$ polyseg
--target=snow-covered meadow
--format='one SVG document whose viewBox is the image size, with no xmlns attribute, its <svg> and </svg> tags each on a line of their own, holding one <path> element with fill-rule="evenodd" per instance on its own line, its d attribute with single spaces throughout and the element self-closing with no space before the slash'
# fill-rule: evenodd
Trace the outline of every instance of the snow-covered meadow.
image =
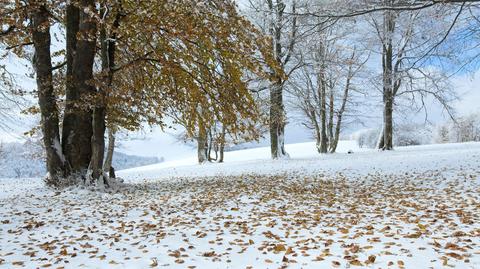
<svg viewBox="0 0 480 269">
<path fill-rule="evenodd" d="M 197 165 L 194 157 L 117 172 L 127 182 L 117 193 L 105 193 L 76 188 L 60 192 L 44 188 L 40 179 L 0 179 L 0 268 L 247 268 L 442 268 L 448 266 L 459 268 L 480 268 L 480 143 L 447 144 L 398 148 L 392 152 L 359 149 L 352 141 L 342 141 L 337 154 L 319 156 L 312 143 L 286 145 L 292 159 L 274 161 L 269 159 L 269 148 L 258 148 L 225 153 L 226 163 Z"/>
</svg>

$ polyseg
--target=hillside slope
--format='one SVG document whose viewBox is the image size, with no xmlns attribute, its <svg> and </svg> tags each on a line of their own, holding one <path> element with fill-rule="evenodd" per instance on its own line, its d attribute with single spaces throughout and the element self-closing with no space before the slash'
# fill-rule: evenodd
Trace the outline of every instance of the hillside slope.
<svg viewBox="0 0 480 269">
<path fill-rule="evenodd" d="M 165 167 L 161 164 L 126 170 L 119 173 L 130 181 L 115 192 L 105 193 L 82 188 L 72 188 L 60 191 L 45 188 L 40 179 L 0 179 L 0 268 L 206 268 L 446 268 L 480 268 L 480 143 L 451 144 L 398 148 L 392 152 L 367 151 L 350 154 L 317 155 L 308 143 L 287 145 L 293 159 L 273 161 L 268 159 L 268 148 L 231 152 L 225 164 L 194 165 L 186 160 L 178 161 L 176 167 Z"/>
</svg>

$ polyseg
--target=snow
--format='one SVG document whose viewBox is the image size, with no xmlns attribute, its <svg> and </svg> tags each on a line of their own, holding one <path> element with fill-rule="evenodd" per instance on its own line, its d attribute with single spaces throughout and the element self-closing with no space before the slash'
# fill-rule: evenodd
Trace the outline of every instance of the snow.
<svg viewBox="0 0 480 269">
<path fill-rule="evenodd" d="M 266 174 L 300 173 L 308 175 L 323 173 L 334 174 L 341 172 L 350 175 L 365 175 L 373 172 L 394 173 L 408 172 L 414 170 L 425 171 L 431 168 L 451 167 L 459 170 L 463 163 L 469 163 L 476 159 L 480 158 L 480 143 L 442 144 L 405 147 L 399 147 L 390 152 L 380 152 L 375 149 L 359 148 L 355 141 L 340 141 L 336 154 L 319 155 L 313 142 L 286 144 L 286 150 L 290 155 L 291 159 L 270 160 L 270 147 L 265 147 L 242 150 L 225 153 L 225 163 L 217 163 L 198 165 L 195 156 L 187 158 L 137 168 L 118 171 L 118 175 L 126 180 L 135 181 L 139 179 L 162 179 L 174 177 L 189 177 L 253 174 L 257 173 Z M 352 149 L 353 154 L 345 154 Z"/>
<path fill-rule="evenodd" d="M 351 141 L 341 141 L 338 154 L 322 155 L 316 153 L 314 143 L 289 144 L 285 147 L 292 159 L 270 161 L 268 148 L 258 148 L 225 153 L 226 163 L 197 165 L 194 157 L 117 172 L 129 182 L 117 192 L 105 193 L 79 188 L 57 191 L 45 188 L 40 179 L 0 179 L 0 268 L 245 268 L 442 268 L 446 266 L 457 268 L 480 268 L 480 143 L 447 144 L 398 148 L 391 153 L 359 148 Z M 352 149 L 354 154 L 345 154 Z"/>
</svg>

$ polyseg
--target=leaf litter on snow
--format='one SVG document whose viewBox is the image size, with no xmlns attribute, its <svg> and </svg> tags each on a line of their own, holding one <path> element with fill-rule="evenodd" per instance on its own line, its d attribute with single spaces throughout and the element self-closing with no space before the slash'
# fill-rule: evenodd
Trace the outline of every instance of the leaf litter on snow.
<svg viewBox="0 0 480 269">
<path fill-rule="evenodd" d="M 164 267 L 187 268 L 341 268 L 349 267 L 389 268 L 439 268 L 447 266 L 459 268 L 480 268 L 480 202 L 478 170 L 456 170 L 441 169 L 419 172 L 397 173 L 371 173 L 363 176 L 349 177 L 345 174 L 327 175 L 304 175 L 295 172 L 275 175 L 258 175 L 254 174 L 195 178 L 176 178 L 166 181 L 132 184 L 112 194 L 76 189 L 60 192 L 45 190 L 1 199 L 0 232 L 0 268 L 147 268 Z"/>
</svg>

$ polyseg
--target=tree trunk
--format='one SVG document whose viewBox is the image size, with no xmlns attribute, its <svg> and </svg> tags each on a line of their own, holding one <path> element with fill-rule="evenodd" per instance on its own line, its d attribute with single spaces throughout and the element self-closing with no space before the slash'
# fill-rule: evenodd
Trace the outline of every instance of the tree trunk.
<svg viewBox="0 0 480 269">
<path fill-rule="evenodd" d="M 207 145 L 206 143 L 207 149 L 207 158 L 210 163 L 213 160 L 211 156 L 211 154 L 213 143 L 213 139 L 211 129 L 209 129 L 207 135 Z"/>
<path fill-rule="evenodd" d="M 94 108 L 93 117 L 93 131 L 91 145 L 92 143 L 92 153 L 90 165 L 91 175 L 91 180 L 94 181 L 99 180 L 103 178 L 103 166 L 105 150 L 105 107 L 100 105 Z"/>
<path fill-rule="evenodd" d="M 62 130 L 62 150 L 66 155 L 68 163 L 70 163 L 71 154 L 68 154 L 72 149 L 71 141 L 73 140 L 73 134 L 76 122 L 75 107 L 75 103 L 78 99 L 78 95 L 73 77 L 73 65 L 75 54 L 77 40 L 77 36 L 79 28 L 79 8 L 70 2 L 67 6 L 66 17 L 66 58 L 67 62 L 66 79 L 66 99 Z"/>
<path fill-rule="evenodd" d="M 46 181 L 48 185 L 57 186 L 59 183 L 59 179 L 65 176 L 65 159 L 62 153 L 60 142 L 58 110 L 56 103 L 56 99 L 52 82 L 52 67 L 50 51 L 51 41 L 49 19 L 49 14 L 44 2 L 33 9 L 31 16 L 32 26 L 32 39 L 35 50 L 33 65 L 36 72 L 36 79 L 41 117 L 41 124 L 44 144 L 46 151 L 46 164 L 49 175 Z"/>
<path fill-rule="evenodd" d="M 107 32 L 103 23 L 100 30 L 101 54 L 101 60 L 102 70 L 105 82 L 102 86 L 98 88 L 97 95 L 95 99 L 95 106 L 93 112 L 93 119 L 92 150 L 92 155 L 90 165 L 92 180 L 98 180 L 102 178 L 103 174 L 103 168 L 105 149 L 105 128 L 106 130 L 105 121 L 106 114 L 105 107 L 106 87 L 108 87 L 110 83 L 108 74 L 110 65 L 108 56 L 109 42 L 107 39 Z M 102 5 L 101 11 L 102 17 L 106 17 L 106 10 Z"/>
<path fill-rule="evenodd" d="M 327 130 L 326 121 L 327 121 L 326 117 L 326 97 L 325 86 L 323 82 L 320 84 L 321 98 L 320 121 L 321 128 L 320 129 L 321 133 L 320 138 L 321 138 L 320 145 L 320 153 L 327 153 L 328 149 L 328 144 L 327 139 L 328 141 L 327 135 L 326 128 Z"/>
<path fill-rule="evenodd" d="M 202 122 L 200 120 L 199 125 L 199 131 L 197 139 L 197 147 L 198 161 L 200 164 L 204 163 L 208 161 L 207 150 L 207 133 L 204 126 Z"/>
<path fill-rule="evenodd" d="M 219 157 L 218 161 L 219 163 L 223 163 L 224 161 L 224 157 L 225 139 L 226 129 L 222 124 L 222 130 L 219 141 Z"/>
<path fill-rule="evenodd" d="M 333 132 L 334 126 L 334 91 L 331 87 L 329 90 L 329 111 L 328 130 L 328 146 L 331 148 L 334 141 L 334 130 Z"/>
<path fill-rule="evenodd" d="M 384 131 L 383 138 L 384 142 L 382 150 L 392 150 L 393 148 L 393 103 L 391 95 L 387 97 L 387 101 L 385 102 L 384 111 Z"/>
<path fill-rule="evenodd" d="M 274 70 L 272 70 L 277 76 L 276 81 L 270 86 L 270 98 L 269 129 L 270 133 L 271 153 L 272 159 L 276 159 L 288 157 L 284 144 L 285 134 L 285 127 L 286 123 L 284 106 L 283 101 L 283 84 L 284 82 L 281 76 Z M 283 68 L 285 64 L 289 61 L 289 56 L 282 60 L 285 52 L 282 43 L 282 33 L 284 30 L 283 25 L 285 4 L 279 0 L 274 4 L 272 1 L 268 2 L 269 10 L 275 14 L 275 18 L 271 21 L 270 30 L 270 34 L 272 38 L 272 43 L 273 53 L 276 63 Z M 288 49 L 291 53 L 292 46 Z M 292 45 L 293 40 L 290 40 Z"/>
<path fill-rule="evenodd" d="M 338 145 L 342 122 L 343 114 L 345 111 L 350 89 L 351 80 L 353 76 L 352 70 L 352 66 L 350 65 L 345 87 L 341 106 L 338 112 L 337 116 L 337 120 L 335 128 L 334 139 L 330 143 L 330 153 L 335 153 Z M 352 54 L 352 58 L 353 60 L 353 56 Z"/>
<path fill-rule="evenodd" d="M 105 162 L 103 167 L 104 173 L 109 173 L 112 167 L 113 156 L 114 152 L 115 144 L 115 131 L 110 128 L 108 130 L 108 144 L 107 151 L 105 159 Z"/>
<path fill-rule="evenodd" d="M 394 97 L 393 93 L 394 89 L 393 74 L 393 36 L 395 28 L 395 20 L 393 11 L 385 11 L 384 18 L 384 26 L 385 38 L 383 46 L 382 58 L 383 76 L 383 100 L 384 104 L 383 119 L 383 141 L 379 143 L 382 150 L 393 150 L 393 103 Z"/>
<path fill-rule="evenodd" d="M 317 67 L 317 91 L 319 98 L 320 104 L 320 146 L 319 153 L 327 153 L 328 151 L 327 123 L 326 102 L 327 97 L 326 94 L 326 86 L 325 70 L 326 68 L 325 63 L 326 51 L 324 40 L 323 34 L 319 33 L 319 41 L 317 49 Z"/>
<path fill-rule="evenodd" d="M 91 105 L 84 100 L 88 100 L 95 91 L 95 87 L 91 83 L 93 76 L 93 66 L 96 47 L 96 24 L 95 19 L 91 17 L 90 12 L 95 12 L 94 0 L 81 0 L 80 5 L 79 30 L 77 37 L 76 49 L 73 62 L 73 79 L 75 90 L 66 101 L 70 106 L 66 113 L 64 120 L 68 129 L 65 132 L 66 136 L 62 137 L 65 141 L 65 155 L 71 166 L 73 173 L 83 176 L 86 172 L 90 163 L 92 152 L 92 148 L 91 144 L 93 131 L 92 120 L 92 112 Z"/>
<path fill-rule="evenodd" d="M 321 133 L 317 118 L 317 114 L 314 108 L 314 107 L 309 105 L 308 110 L 308 115 L 313 126 L 315 131 L 316 147 L 318 152 L 321 153 Z"/>
<path fill-rule="evenodd" d="M 272 159 L 277 159 L 281 158 L 288 157 L 284 144 L 285 120 L 285 114 L 283 100 L 283 88 L 282 84 L 279 79 L 270 89 L 270 131 L 271 153 Z"/>
</svg>

